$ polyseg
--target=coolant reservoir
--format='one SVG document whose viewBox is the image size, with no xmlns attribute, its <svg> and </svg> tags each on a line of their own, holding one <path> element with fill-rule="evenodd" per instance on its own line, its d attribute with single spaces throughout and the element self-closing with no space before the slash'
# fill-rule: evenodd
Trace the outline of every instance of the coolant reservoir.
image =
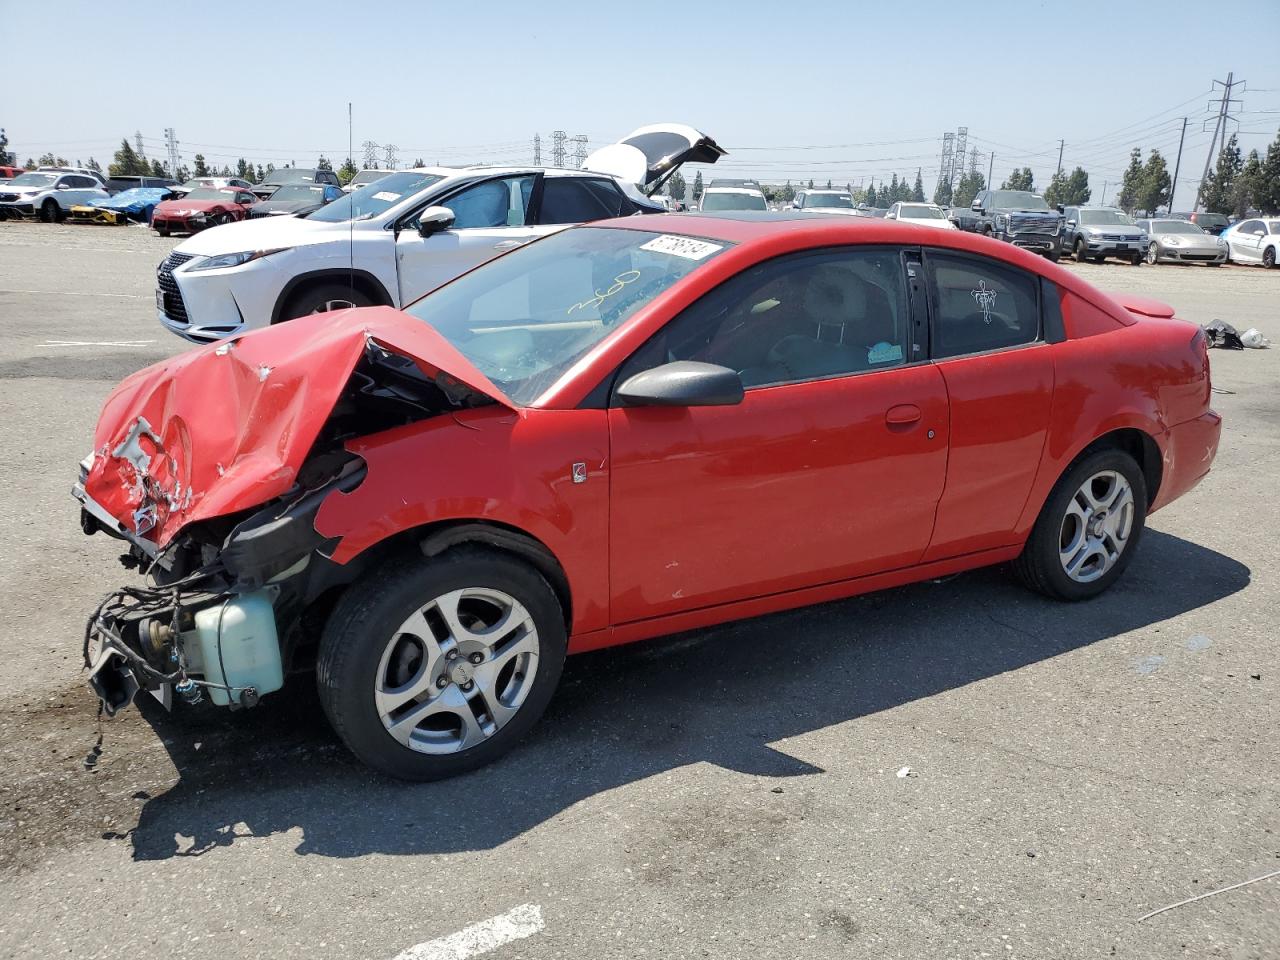
<svg viewBox="0 0 1280 960">
<path fill-rule="evenodd" d="M 233 687 L 254 687 L 260 696 L 280 689 L 283 684 L 282 661 L 271 599 L 266 589 L 233 597 L 222 604 L 206 608 L 196 613 L 194 634 L 198 644 L 205 680 Z M 205 689 L 213 703 L 222 706 L 240 702 L 241 691 L 229 692 L 215 687 Z"/>
</svg>

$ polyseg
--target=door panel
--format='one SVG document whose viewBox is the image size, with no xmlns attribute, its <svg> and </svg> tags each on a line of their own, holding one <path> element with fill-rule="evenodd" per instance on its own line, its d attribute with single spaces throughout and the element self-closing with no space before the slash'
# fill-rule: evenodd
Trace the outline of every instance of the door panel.
<svg viewBox="0 0 1280 960">
<path fill-rule="evenodd" d="M 928 544 L 945 473 L 947 453 L 947 398 L 941 375 L 933 365 L 923 364 L 860 375 L 749 390 L 740 406 L 679 409 L 617 407 L 609 411 L 611 438 L 611 620 L 616 624 L 839 580 L 917 563 Z"/>
</svg>

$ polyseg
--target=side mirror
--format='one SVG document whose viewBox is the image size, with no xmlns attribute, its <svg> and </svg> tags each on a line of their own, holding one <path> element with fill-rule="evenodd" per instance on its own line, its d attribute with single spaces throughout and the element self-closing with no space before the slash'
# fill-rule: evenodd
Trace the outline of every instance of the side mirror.
<svg viewBox="0 0 1280 960">
<path fill-rule="evenodd" d="M 970 209 L 975 212 L 982 212 L 982 206 L 980 201 L 974 200 L 971 205 Z"/>
<path fill-rule="evenodd" d="M 1056 207 L 1057 212 L 1061 214 L 1065 212 L 1063 204 L 1057 204 Z"/>
<path fill-rule="evenodd" d="M 66 183 L 59 183 L 55 186 L 57 190 L 65 190 L 72 189 L 70 185 Z"/>
<path fill-rule="evenodd" d="M 453 225 L 455 218 L 453 211 L 448 207 L 436 205 L 432 205 L 423 210 L 419 217 L 417 229 L 419 234 L 424 238 L 448 229 Z"/>
<path fill-rule="evenodd" d="M 1066 222 L 1066 226 L 1074 228 L 1077 224 L 1076 220 L 1072 219 L 1068 219 Z"/>
<path fill-rule="evenodd" d="M 741 378 L 736 372 L 726 367 L 695 361 L 675 361 L 636 374 L 623 383 L 614 393 L 624 406 L 653 406 L 676 407 L 736 405 L 742 401 L 744 394 Z"/>
</svg>

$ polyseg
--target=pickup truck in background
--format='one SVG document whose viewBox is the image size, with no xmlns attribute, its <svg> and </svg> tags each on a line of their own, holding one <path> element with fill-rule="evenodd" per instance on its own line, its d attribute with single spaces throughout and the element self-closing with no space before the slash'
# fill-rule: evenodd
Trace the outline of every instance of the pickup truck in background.
<svg viewBox="0 0 1280 960">
<path fill-rule="evenodd" d="M 960 229 L 979 233 L 1006 241 L 1040 254 L 1056 262 L 1062 253 L 1062 215 L 1051 208 L 1043 198 L 1029 191 L 1003 190 L 983 190 L 978 193 L 967 211 L 962 208 L 953 210 L 950 218 Z"/>
</svg>

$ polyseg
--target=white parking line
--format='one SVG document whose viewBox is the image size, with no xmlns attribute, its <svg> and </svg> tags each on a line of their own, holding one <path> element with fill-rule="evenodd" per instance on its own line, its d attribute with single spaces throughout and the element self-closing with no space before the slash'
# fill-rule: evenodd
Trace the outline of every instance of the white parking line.
<svg viewBox="0 0 1280 960">
<path fill-rule="evenodd" d="M 153 339 L 147 340 L 94 341 L 67 341 L 55 340 L 45 341 L 44 346 L 62 346 L 83 347 L 112 346 L 138 346 L 155 343 Z"/>
<path fill-rule="evenodd" d="M 543 930 L 544 924 L 540 906 L 533 904 L 524 904 L 498 916 L 471 925 L 451 935 L 422 943 L 408 948 L 396 956 L 393 960 L 463 960 L 489 952 L 507 943 L 532 936 Z"/>
<path fill-rule="evenodd" d="M 141 294 L 75 292 L 76 291 L 53 290 L 5 289 L 0 289 L 0 293 L 44 295 L 61 295 L 85 297 L 109 297 L 139 299 L 152 299 L 154 294 L 139 295 Z"/>
</svg>

